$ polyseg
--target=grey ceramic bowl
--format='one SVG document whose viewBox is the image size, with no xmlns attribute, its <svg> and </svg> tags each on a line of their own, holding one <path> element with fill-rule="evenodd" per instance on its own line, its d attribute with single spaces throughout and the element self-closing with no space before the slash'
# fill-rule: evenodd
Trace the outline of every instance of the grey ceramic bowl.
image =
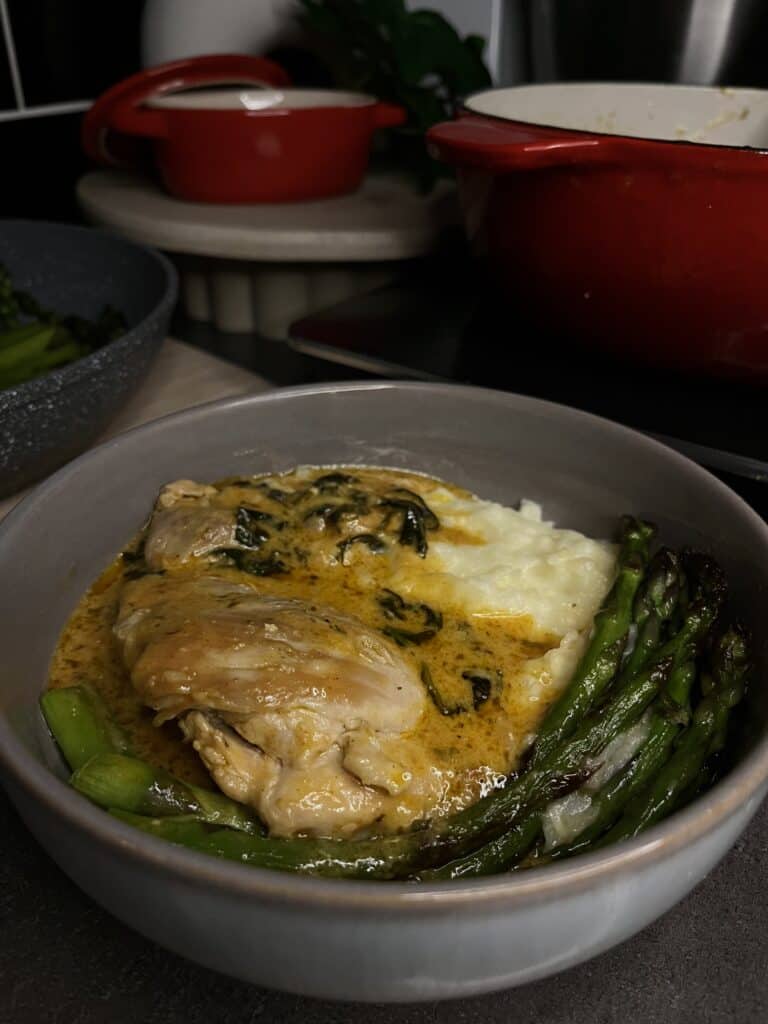
<svg viewBox="0 0 768 1024">
<path fill-rule="evenodd" d="M 44 307 L 93 318 L 107 302 L 123 312 L 130 328 L 124 335 L 84 358 L 13 388 L 0 391 L 0 497 L 7 496 L 48 474 L 78 454 L 96 438 L 142 380 L 165 336 L 177 293 L 176 270 L 163 255 L 96 229 L 34 221 L 0 221 L 0 263 L 6 264 L 17 287 L 33 294 Z"/>
<path fill-rule="evenodd" d="M 0 527 L 0 649 L 4 652 L 0 692 L 0 758 L 8 791 L 33 833 L 77 884 L 122 920 L 163 945 L 212 968 L 265 985 L 316 996 L 362 1000 L 422 1000 L 484 992 L 539 978 L 584 960 L 632 935 L 683 897 L 722 857 L 751 818 L 768 787 L 768 710 L 764 685 L 768 655 L 768 528 L 739 498 L 705 471 L 654 441 L 590 415 L 529 398 L 458 386 L 407 384 L 303 387 L 203 406 L 132 431 L 70 463 L 22 503 Z M 396 465 L 443 476 L 491 499 L 514 504 L 524 495 L 542 502 L 548 518 L 595 535 L 608 535 L 622 511 L 656 519 L 665 541 L 711 547 L 732 579 L 736 607 L 755 628 L 759 673 L 749 701 L 754 734 L 727 777 L 685 810 L 631 842 L 563 864 L 521 874 L 442 884 L 368 883 L 311 879 L 226 863 L 162 843 L 111 819 L 66 786 L 36 706 L 56 636 L 85 589 L 143 521 L 161 483 L 180 476 L 209 480 L 228 475 L 287 469 L 297 463 L 335 463 Z"/>
</svg>

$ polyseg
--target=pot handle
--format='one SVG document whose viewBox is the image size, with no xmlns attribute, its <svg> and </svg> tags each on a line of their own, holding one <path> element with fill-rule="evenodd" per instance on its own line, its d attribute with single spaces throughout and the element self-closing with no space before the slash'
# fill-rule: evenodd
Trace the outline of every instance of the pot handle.
<svg viewBox="0 0 768 1024">
<path fill-rule="evenodd" d="M 379 101 L 374 108 L 374 119 L 377 128 L 395 127 L 404 124 L 408 117 L 406 109 L 399 105 L 387 102 Z"/>
<path fill-rule="evenodd" d="M 463 116 L 457 120 L 434 125 L 427 133 L 427 143 L 430 154 L 437 159 L 453 164 L 495 170 L 531 169 L 558 165 L 602 161 L 616 152 L 617 144 L 615 137 L 507 121 L 500 123 L 481 117 Z"/>
<path fill-rule="evenodd" d="M 141 107 L 150 97 L 205 84 L 248 84 L 262 86 L 288 86 L 291 81 L 287 73 L 276 63 L 265 58 L 233 54 L 215 54 L 177 60 L 143 70 L 118 83 L 100 96 L 86 114 L 82 126 L 82 145 L 87 155 L 96 162 L 111 165 L 123 165 L 126 161 L 110 147 L 110 134 L 115 132 L 152 138 L 163 138 L 167 133 L 166 118 L 162 110 Z"/>
</svg>

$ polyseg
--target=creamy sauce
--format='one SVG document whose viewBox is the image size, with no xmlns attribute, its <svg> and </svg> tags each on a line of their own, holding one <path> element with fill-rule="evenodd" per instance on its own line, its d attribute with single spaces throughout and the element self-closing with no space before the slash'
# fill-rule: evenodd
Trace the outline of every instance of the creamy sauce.
<svg viewBox="0 0 768 1024">
<path fill-rule="evenodd" d="M 444 599 L 430 590 L 430 609 L 442 617 L 442 626 L 420 643 L 406 642 L 400 651 L 423 676 L 425 668 L 444 706 L 466 708 L 461 713 L 445 714 L 429 699 L 415 730 L 437 767 L 454 779 L 450 801 L 440 810 L 444 813 L 477 799 L 499 777 L 514 768 L 526 737 L 530 738 L 559 689 L 544 672 L 539 673 L 537 693 L 520 682 L 542 656 L 559 645 L 562 637 L 540 631 L 528 615 L 479 615 L 455 603 L 455 592 L 446 590 Z M 299 515 L 287 492 L 299 493 L 320 471 L 299 470 L 287 476 L 221 481 L 211 502 L 221 508 L 255 507 L 272 518 L 272 538 L 263 551 L 266 558 L 276 552 L 289 570 L 279 575 L 254 576 L 216 556 L 216 574 L 249 585 L 260 593 L 318 602 L 354 616 L 373 629 L 418 632 L 424 627 L 424 613 L 408 611 L 404 621 L 390 615 L 381 601 L 393 579 L 423 574 L 425 562 L 414 547 L 394 542 L 378 555 L 361 542 L 347 548 L 344 565 L 339 559 L 339 545 L 347 535 L 381 527 L 381 511 L 344 514 L 335 525 L 309 512 L 325 503 L 322 495 L 302 501 Z M 136 562 L 120 556 L 86 593 L 62 634 L 51 663 L 49 686 L 63 687 L 86 681 L 100 692 L 139 756 L 191 782 L 211 784 L 195 752 L 183 742 L 176 722 L 154 726 L 152 711 L 144 707 L 131 685 L 112 632 L 123 585 L 137 573 Z M 431 491 L 438 487 L 468 498 L 467 492 L 420 475 L 355 467 L 342 472 L 353 474 L 362 489 L 380 496 L 404 486 L 429 502 Z M 440 526 L 428 538 L 470 548 L 484 543 L 473 531 Z M 173 575 L 211 573 L 211 556 L 192 559 L 166 570 Z M 473 706 L 472 678 L 481 673 L 491 680 L 490 695 Z M 140 552 L 143 537 L 140 533 L 129 546 L 129 552 Z"/>
</svg>

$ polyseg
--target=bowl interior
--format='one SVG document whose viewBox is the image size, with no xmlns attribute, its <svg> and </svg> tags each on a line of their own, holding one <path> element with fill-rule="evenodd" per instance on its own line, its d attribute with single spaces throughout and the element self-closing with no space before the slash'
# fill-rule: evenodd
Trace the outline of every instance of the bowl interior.
<svg viewBox="0 0 768 1024">
<path fill-rule="evenodd" d="M 471 111 L 511 120 L 560 128 L 667 141 L 683 141 L 723 146 L 768 148 L 768 91 L 669 85 L 610 83 L 568 83 L 512 87 L 487 91 L 469 98 L 466 105 Z"/>
<path fill-rule="evenodd" d="M 89 318 L 96 317 L 105 304 L 111 304 L 125 314 L 130 329 L 144 320 L 168 297 L 170 283 L 167 265 L 151 252 L 100 230 L 70 225 L 11 220 L 0 222 L 0 262 L 8 268 L 15 286 L 32 294 L 43 306 L 65 314 L 72 313 Z"/>
<path fill-rule="evenodd" d="M 654 519 L 665 543 L 697 545 L 713 551 L 730 576 L 737 611 L 755 630 L 758 664 L 757 682 L 749 697 L 755 737 L 764 730 L 768 710 L 763 682 L 768 661 L 768 635 L 761 625 L 768 609 L 768 528 L 739 498 L 699 467 L 647 438 L 589 415 L 520 396 L 454 386 L 377 384 L 302 388 L 211 404 L 144 426 L 98 448 L 65 467 L 18 507 L 0 527 L 0 642 L 3 652 L 3 674 L 0 686 L 0 726 L 9 727 L 20 746 L 1 751 L 13 772 L 24 777 L 26 752 L 55 768 L 57 762 L 36 707 L 56 637 L 86 588 L 145 520 L 159 486 L 175 477 L 212 480 L 228 475 L 284 470 L 299 464 L 355 464 L 403 467 L 446 478 L 490 499 L 512 504 L 526 497 L 542 503 L 546 517 L 596 536 L 610 536 L 619 515 L 627 511 Z"/>
</svg>

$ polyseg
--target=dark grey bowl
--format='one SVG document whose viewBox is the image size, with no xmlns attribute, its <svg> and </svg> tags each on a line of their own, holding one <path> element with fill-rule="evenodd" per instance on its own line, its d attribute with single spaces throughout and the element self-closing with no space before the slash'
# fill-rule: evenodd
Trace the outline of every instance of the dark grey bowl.
<svg viewBox="0 0 768 1024">
<path fill-rule="evenodd" d="M 43 305 L 61 312 L 93 317 L 108 302 L 124 313 L 130 326 L 126 334 L 88 356 L 21 385 L 0 392 L 0 498 L 13 493 L 48 474 L 78 454 L 95 439 L 140 383 L 165 336 L 177 294 L 177 274 L 168 260 L 159 253 L 94 229 L 40 221 L 0 221 L 0 261 L 8 267 L 16 286 L 33 294 Z"/>
</svg>

